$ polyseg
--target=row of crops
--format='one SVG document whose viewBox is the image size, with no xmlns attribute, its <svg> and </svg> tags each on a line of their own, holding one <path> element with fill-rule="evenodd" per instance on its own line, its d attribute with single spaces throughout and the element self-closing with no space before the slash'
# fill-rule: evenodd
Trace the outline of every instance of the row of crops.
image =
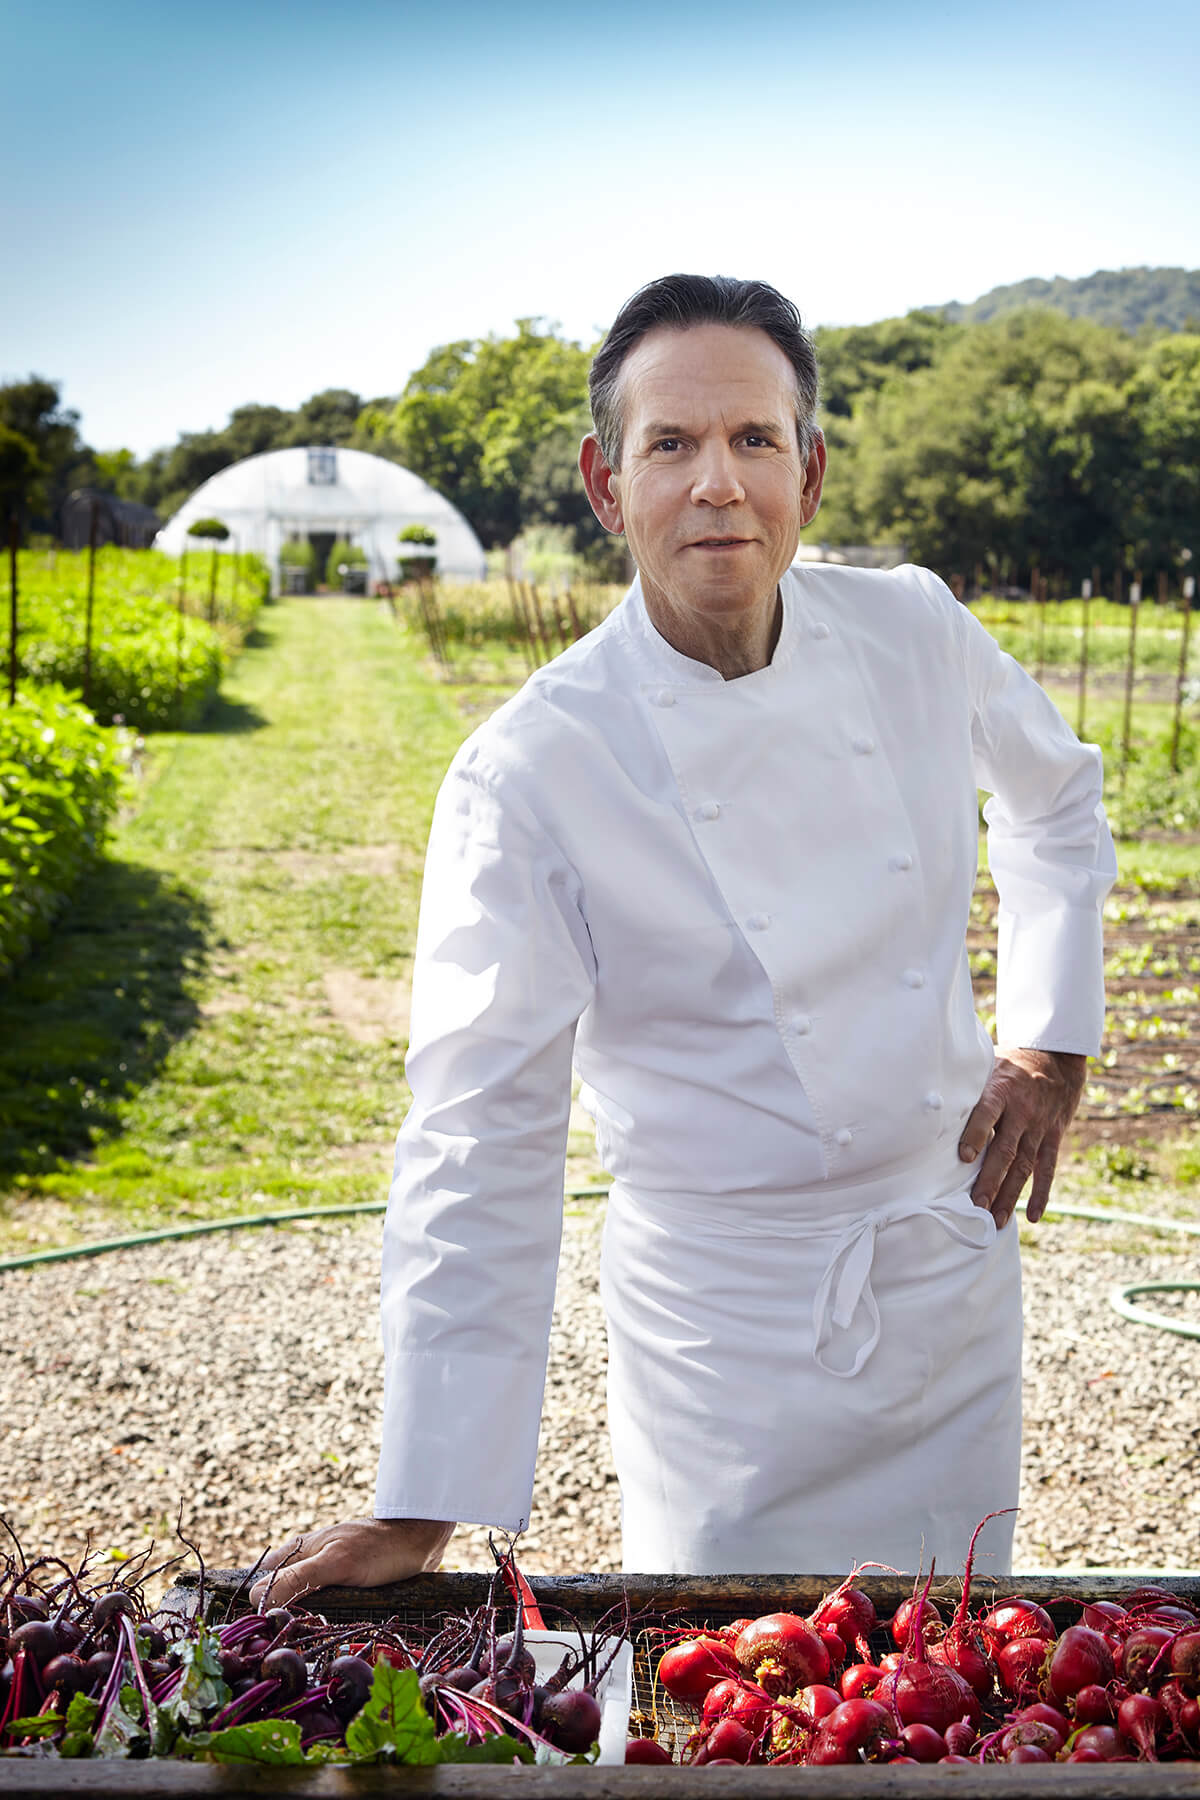
<svg viewBox="0 0 1200 1800">
<path fill-rule="evenodd" d="M 228 658 L 241 646 L 269 590 L 269 573 L 260 559 L 249 556 L 214 558 L 191 591 L 181 585 L 179 563 L 162 553 L 106 548 L 96 552 L 22 552 L 10 568 L 6 607 L 6 705 L 0 705 L 0 977 L 41 937 L 89 861 L 100 852 L 120 802 L 126 776 L 144 732 L 186 728 L 200 719 L 216 694 Z"/>
</svg>

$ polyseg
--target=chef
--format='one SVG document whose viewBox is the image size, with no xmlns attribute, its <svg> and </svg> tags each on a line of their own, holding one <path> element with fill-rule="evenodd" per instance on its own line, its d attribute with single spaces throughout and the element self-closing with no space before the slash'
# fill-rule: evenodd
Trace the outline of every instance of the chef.
<svg viewBox="0 0 1200 1800">
<path fill-rule="evenodd" d="M 1028 1218 L 1038 1220 L 1103 1021 L 1101 906 L 1116 872 L 1096 748 L 1080 744 L 1047 698 L 928 570 L 792 566 L 800 531 L 817 513 L 826 464 L 812 348 L 792 303 L 764 283 L 678 276 L 651 283 L 626 304 L 595 359 L 581 476 L 601 524 L 627 538 L 638 578 L 606 622 L 537 673 L 460 748 L 440 791 L 429 841 L 413 980 L 409 1111 L 399 1137 L 383 1250 L 384 1422 L 374 1518 L 326 1527 L 269 1552 L 276 1600 L 337 1581 L 373 1584 L 436 1567 L 458 1519 L 515 1529 L 528 1522 L 555 1281 L 573 1067 L 611 1176 L 600 1276 L 609 1336 L 608 1404 L 627 1569 L 673 1572 L 846 1571 L 856 1559 L 960 1565 L 974 1524 L 1018 1499 L 1022 1300 L 1014 1206 L 1029 1182 Z M 1000 903 L 996 1050 L 973 1008 L 965 938 L 978 855 L 977 788 L 987 789 L 988 855 Z M 1012 1516 L 980 1542 L 994 1573 L 1010 1566 Z"/>
</svg>

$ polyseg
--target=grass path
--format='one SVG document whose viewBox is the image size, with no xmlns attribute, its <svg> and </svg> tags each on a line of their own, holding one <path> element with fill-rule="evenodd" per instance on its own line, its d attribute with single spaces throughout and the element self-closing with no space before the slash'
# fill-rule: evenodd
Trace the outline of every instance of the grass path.
<svg viewBox="0 0 1200 1800">
<path fill-rule="evenodd" d="M 406 1100 L 407 979 L 415 932 L 423 849 L 436 786 L 457 744 L 503 689 L 443 685 L 430 677 L 422 649 L 378 602 L 302 598 L 269 608 L 202 731 L 157 739 L 142 802 L 50 941 L 0 994 L 0 1254 L 196 1218 L 306 1204 L 381 1199 L 386 1193 L 391 1143 Z"/>
</svg>

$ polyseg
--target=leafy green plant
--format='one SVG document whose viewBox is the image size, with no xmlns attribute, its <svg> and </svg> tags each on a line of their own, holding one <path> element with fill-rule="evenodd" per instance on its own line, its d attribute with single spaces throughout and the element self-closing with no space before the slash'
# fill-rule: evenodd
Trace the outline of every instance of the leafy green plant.
<svg viewBox="0 0 1200 1800">
<path fill-rule="evenodd" d="M 367 556 L 361 545 L 357 545 L 346 539 L 338 538 L 334 543 L 326 560 L 324 578 L 326 585 L 330 587 L 337 587 L 341 585 L 342 578 L 340 572 L 341 566 L 354 567 L 365 567 L 367 563 Z"/>
<path fill-rule="evenodd" d="M 15 703 L 0 713 L 0 974 L 5 974 L 45 931 L 84 870 L 100 853 L 120 799 L 123 767 L 132 735 L 107 732 L 59 685 L 19 691 Z"/>
<path fill-rule="evenodd" d="M 399 572 L 401 581 L 413 580 L 432 574 L 437 559 L 431 554 L 409 554 L 399 558 Z M 430 551 L 437 542 L 436 534 L 428 527 L 418 522 L 403 528 L 398 534 L 398 540 L 402 546 L 412 546 L 421 551 Z"/>
<path fill-rule="evenodd" d="M 220 542 L 226 541 L 230 535 L 229 528 L 217 517 L 206 517 L 194 521 L 188 528 L 188 536 L 195 538 Z"/>
</svg>

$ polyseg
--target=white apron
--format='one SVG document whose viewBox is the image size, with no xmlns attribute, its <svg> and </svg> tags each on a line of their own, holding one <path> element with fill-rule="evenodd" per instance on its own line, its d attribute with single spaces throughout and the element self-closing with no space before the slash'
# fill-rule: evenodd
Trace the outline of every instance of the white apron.
<svg viewBox="0 0 1200 1800">
<path fill-rule="evenodd" d="M 1016 1226 L 1001 1231 L 962 1186 L 963 1165 L 945 1156 L 880 1180 L 807 1189 L 764 1211 L 714 1210 L 711 1201 L 612 1191 L 605 1230 L 602 1281 L 609 1331 L 609 1424 L 622 1493 L 624 1566 L 629 1570 L 702 1573 L 843 1572 L 867 1558 L 910 1571 L 935 1556 L 947 1574 L 961 1568 L 973 1529 L 988 1512 L 1016 1505 L 1020 1459 L 1021 1288 Z M 993 1520 L 980 1540 L 981 1566 L 994 1575 L 1011 1568 L 1012 1518 Z"/>
</svg>

